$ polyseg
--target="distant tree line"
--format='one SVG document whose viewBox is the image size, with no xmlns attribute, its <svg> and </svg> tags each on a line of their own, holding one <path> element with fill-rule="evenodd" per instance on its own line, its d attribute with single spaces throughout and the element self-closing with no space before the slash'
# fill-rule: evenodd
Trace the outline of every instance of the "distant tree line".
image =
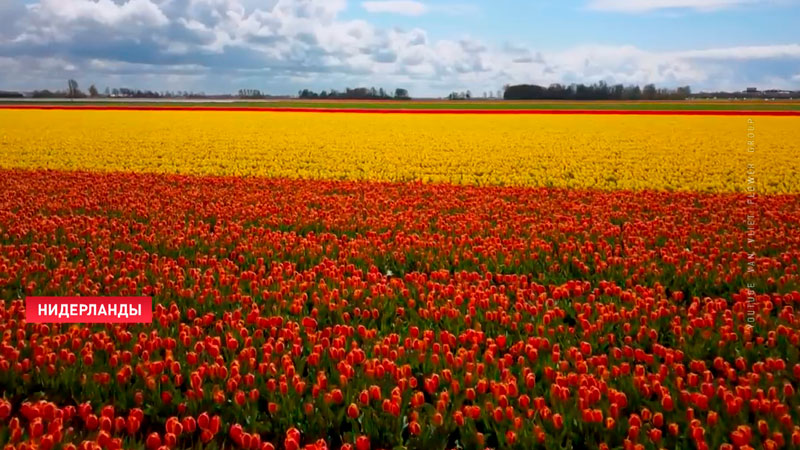
<svg viewBox="0 0 800 450">
<path fill-rule="evenodd" d="M 33 98 L 68 98 L 72 99 L 79 98 L 84 98 L 88 96 L 85 93 L 79 89 L 77 81 L 71 79 L 67 81 L 67 89 L 64 91 L 59 90 L 53 91 L 46 89 L 32 91 L 31 96 Z M 95 92 L 96 90 L 93 85 L 90 88 L 90 92 Z"/>
<path fill-rule="evenodd" d="M 457 92 L 456 91 L 452 92 L 447 96 L 448 100 L 470 100 L 473 98 L 470 90 L 465 90 L 467 91 Z"/>
<path fill-rule="evenodd" d="M 152 99 L 167 98 L 176 98 L 199 99 L 206 98 L 207 96 L 204 92 L 184 91 L 179 90 L 177 91 L 158 91 L 123 88 L 114 88 L 112 89 L 106 88 L 104 94 L 96 94 L 91 97 L 98 97 L 139 98 Z"/>
<path fill-rule="evenodd" d="M 51 91 L 47 89 L 41 90 L 35 90 L 30 93 L 33 98 L 67 98 L 68 96 L 66 91 Z"/>
<path fill-rule="evenodd" d="M 141 98 L 145 99 L 178 98 L 196 99 L 209 98 L 204 92 L 183 91 L 159 91 L 125 88 L 110 88 L 106 87 L 102 94 L 94 85 L 90 85 L 86 93 L 80 89 L 77 81 L 71 79 L 67 81 L 67 89 L 63 91 L 59 90 L 52 91 L 47 89 L 39 90 L 34 90 L 30 94 L 32 98 L 67 98 L 71 99 L 82 98 Z M 21 97 L 22 93 L 17 93 L 17 97 Z"/>
<path fill-rule="evenodd" d="M 581 84 L 552 84 L 547 87 L 532 84 L 506 85 L 502 91 L 498 90 L 496 96 L 491 92 L 483 92 L 483 99 L 498 98 L 509 100 L 679 100 L 699 98 L 737 99 L 744 98 L 800 98 L 800 91 L 795 91 L 771 89 L 763 91 L 752 88 L 737 92 L 710 92 L 692 93 L 690 86 L 674 88 L 657 88 L 653 83 L 644 86 L 615 84 L 610 85 L 602 81 L 591 85 Z M 43 99 L 112 98 L 134 98 L 157 99 L 163 98 L 206 99 L 244 99 L 289 98 L 278 96 L 271 96 L 257 89 L 238 89 L 238 95 L 207 95 L 203 92 L 183 91 L 158 91 L 124 88 L 106 88 L 102 93 L 92 84 L 85 93 L 80 89 L 77 81 L 69 79 L 66 90 L 37 90 L 27 93 L 0 90 L 0 98 L 22 98 L 28 95 L 33 98 Z M 379 88 L 358 87 L 338 91 L 334 89 L 318 92 L 307 89 L 298 92 L 299 98 L 304 99 L 409 100 L 410 96 L 408 90 L 399 88 L 392 92 Z M 470 90 L 459 92 L 452 92 L 446 97 L 450 100 L 470 100 L 474 98 Z"/>
<path fill-rule="evenodd" d="M 165 92 L 161 93 L 149 90 L 144 90 L 124 88 L 112 88 L 110 94 L 111 97 L 134 98 L 154 98 L 171 97 L 175 95 L 173 93 Z"/>
<path fill-rule="evenodd" d="M 268 97 L 257 89 L 239 89 L 238 93 L 238 97 L 244 99 L 262 99 Z"/>
<path fill-rule="evenodd" d="M 470 90 L 464 91 L 454 91 L 447 95 L 447 100 L 470 100 L 474 98 L 482 98 L 474 96 Z M 503 99 L 503 92 L 497 89 L 495 97 L 495 92 L 491 91 L 484 91 L 481 97 L 485 100 Z"/>
<path fill-rule="evenodd" d="M 626 86 L 621 84 L 609 85 L 602 81 L 591 85 L 579 84 L 564 85 L 560 84 L 552 84 L 547 87 L 529 84 L 505 86 L 503 98 L 507 100 L 682 100 L 691 96 L 691 90 L 689 86 L 679 87 L 675 89 L 663 88 L 657 88 L 654 84 L 649 84 L 642 87 L 635 85 Z"/>
<path fill-rule="evenodd" d="M 742 92 L 724 92 L 720 91 L 714 92 L 703 92 L 692 94 L 690 98 L 703 99 L 707 99 L 711 98 L 718 99 L 793 99 L 800 98 L 800 91 L 772 89 L 761 91 L 754 88 L 750 88 Z"/>
<path fill-rule="evenodd" d="M 24 96 L 22 93 L 18 92 L 8 91 L 4 91 L 0 90 L 0 98 L 23 98 Z"/>
<path fill-rule="evenodd" d="M 408 91 L 402 88 L 398 88 L 392 93 L 381 88 L 376 89 L 375 87 L 367 88 L 363 87 L 357 88 L 346 88 L 345 91 L 339 91 L 332 89 L 329 91 L 324 90 L 318 93 L 308 89 L 304 89 L 298 92 L 299 99 L 346 99 L 369 100 L 387 100 L 391 99 L 402 100 L 410 99 Z"/>
</svg>

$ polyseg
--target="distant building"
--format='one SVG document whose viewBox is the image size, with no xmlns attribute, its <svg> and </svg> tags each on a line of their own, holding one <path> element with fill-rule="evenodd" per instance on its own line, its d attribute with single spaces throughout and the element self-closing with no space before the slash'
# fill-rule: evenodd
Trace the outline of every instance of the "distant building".
<svg viewBox="0 0 800 450">
<path fill-rule="evenodd" d="M 758 91 L 757 87 L 747 87 L 745 92 L 748 93 L 758 93 Z"/>
</svg>

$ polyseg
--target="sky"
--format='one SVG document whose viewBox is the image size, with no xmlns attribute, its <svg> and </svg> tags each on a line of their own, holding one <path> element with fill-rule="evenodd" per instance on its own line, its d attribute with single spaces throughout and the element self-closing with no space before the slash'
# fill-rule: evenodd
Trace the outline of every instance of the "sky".
<svg viewBox="0 0 800 450">
<path fill-rule="evenodd" d="M 594 83 L 653 84 L 664 87 L 691 86 L 693 90 L 741 90 L 750 87 L 800 90 L 800 0 L 233 0 L 0 0 L 0 90 L 66 89 L 66 79 L 76 79 L 84 90 L 89 86 L 163 90 L 187 90 L 210 93 L 233 93 L 244 87 L 271 94 L 295 94 L 302 88 L 318 90 L 362 86 L 408 89 L 413 97 L 437 97 L 469 89 L 477 97 L 508 84 Z"/>
</svg>

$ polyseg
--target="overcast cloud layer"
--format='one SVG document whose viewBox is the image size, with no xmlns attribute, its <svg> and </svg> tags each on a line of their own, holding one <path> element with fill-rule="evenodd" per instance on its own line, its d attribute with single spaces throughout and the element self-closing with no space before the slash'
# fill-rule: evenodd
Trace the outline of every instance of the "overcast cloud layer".
<svg viewBox="0 0 800 450">
<path fill-rule="evenodd" d="M 470 89 L 479 95 L 508 83 L 533 82 L 538 84 L 605 81 L 612 83 L 652 83 L 667 86 L 690 85 L 696 88 L 742 89 L 746 85 L 800 89 L 800 43 L 650 51 L 637 45 L 598 45 L 591 42 L 558 50 L 537 47 L 535 42 L 494 42 L 490 37 L 458 36 L 432 40 L 427 29 L 382 27 L 372 18 L 389 14 L 411 18 L 435 14 L 443 21 L 454 20 L 456 13 L 480 14 L 479 7 L 462 2 L 445 6 L 410 0 L 377 1 L 317 0 L 42 0 L 38 1 L 0 0 L 0 89 L 64 88 L 67 78 L 76 78 L 84 88 L 94 82 L 101 90 L 107 86 L 162 90 L 192 90 L 219 93 L 235 92 L 239 88 L 258 88 L 274 94 L 293 93 L 304 87 L 318 89 L 360 85 L 409 88 L 414 95 L 441 96 L 452 90 Z M 674 8 L 719 9 L 749 3 L 753 0 L 590 0 L 582 8 L 624 15 Z M 364 18 L 353 19 L 344 13 L 348 7 L 361 10 Z"/>
</svg>

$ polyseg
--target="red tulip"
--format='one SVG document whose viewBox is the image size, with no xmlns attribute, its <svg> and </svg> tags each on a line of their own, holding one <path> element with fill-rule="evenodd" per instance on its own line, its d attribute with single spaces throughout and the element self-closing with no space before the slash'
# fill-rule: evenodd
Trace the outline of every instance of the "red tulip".
<svg viewBox="0 0 800 450">
<path fill-rule="evenodd" d="M 460 411 L 456 411 L 453 417 L 456 424 L 458 427 L 464 426 L 465 422 L 464 414 Z"/>
<path fill-rule="evenodd" d="M 93 431 L 97 429 L 99 425 L 99 421 L 97 417 L 93 414 L 89 414 L 85 419 L 86 423 L 86 428 L 91 431 Z"/>
<path fill-rule="evenodd" d="M 133 416 L 132 416 L 127 419 L 126 428 L 127 431 L 129 435 L 133 435 L 138 431 L 140 426 L 140 422 L 138 418 Z"/>
<path fill-rule="evenodd" d="M 151 450 L 157 449 L 157 448 L 161 446 L 161 439 L 158 433 L 154 432 L 150 434 L 149 434 L 146 441 L 146 447 Z"/>
<path fill-rule="evenodd" d="M 197 427 L 197 423 L 193 417 L 189 416 L 184 418 L 181 422 L 183 426 L 187 433 L 193 433 L 196 429 Z"/>
<path fill-rule="evenodd" d="M 208 429 L 210 425 L 210 416 L 205 412 L 204 412 L 199 415 L 197 420 L 198 426 L 202 429 Z"/>
<path fill-rule="evenodd" d="M 0 420 L 4 420 L 10 416 L 11 412 L 11 404 L 8 402 L 4 400 L 0 400 Z"/>
<path fill-rule="evenodd" d="M 370 401 L 370 396 L 368 391 L 367 390 L 363 390 L 359 395 L 359 402 L 363 405 L 368 405 Z"/>
<path fill-rule="evenodd" d="M 352 419 L 357 419 L 360 413 L 358 408 L 356 404 L 352 403 L 348 406 L 347 411 L 347 416 L 351 418 Z"/>
<path fill-rule="evenodd" d="M 661 430 L 656 428 L 657 429 L 651 429 L 648 434 L 651 441 L 655 443 L 656 443 L 660 442 L 662 435 L 662 434 Z"/>
<path fill-rule="evenodd" d="M 370 442 L 369 437 L 361 435 L 363 436 L 359 436 L 356 440 L 356 450 L 370 450 Z"/>
<path fill-rule="evenodd" d="M 241 438 L 243 434 L 243 430 L 240 424 L 233 424 L 230 428 L 229 434 L 234 441 L 238 443 L 241 441 Z"/>
<path fill-rule="evenodd" d="M 203 443 L 207 443 L 214 439 L 214 433 L 213 433 L 208 429 L 203 429 L 201 433 L 201 440 Z"/>
</svg>

